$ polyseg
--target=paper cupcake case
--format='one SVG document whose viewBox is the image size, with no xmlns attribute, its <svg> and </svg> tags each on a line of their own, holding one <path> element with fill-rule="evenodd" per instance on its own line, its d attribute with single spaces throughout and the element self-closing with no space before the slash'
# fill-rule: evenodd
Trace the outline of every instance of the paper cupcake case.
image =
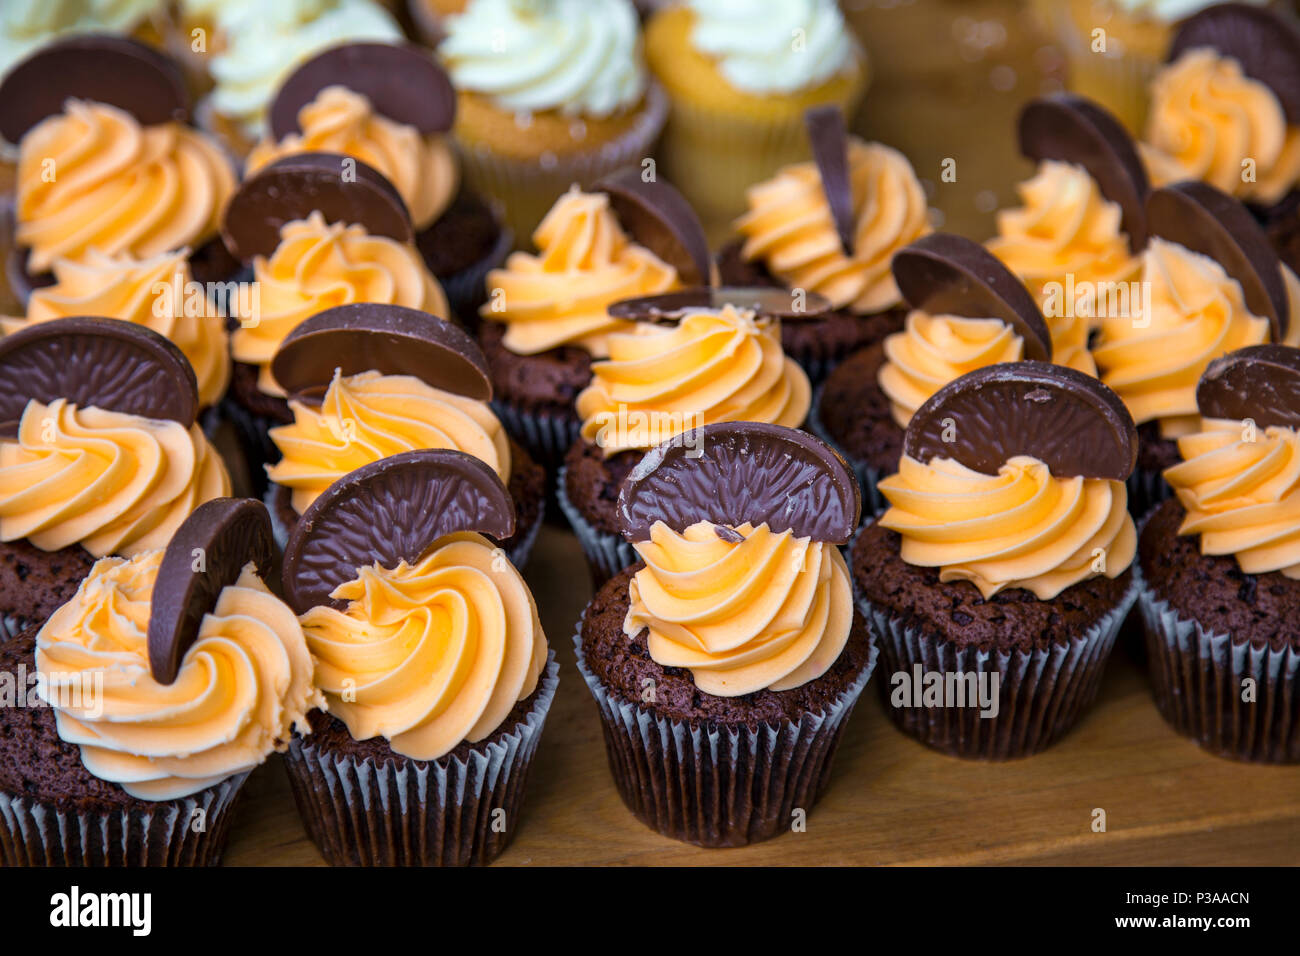
<svg viewBox="0 0 1300 956">
<path fill-rule="evenodd" d="M 843 449 L 828 432 L 821 419 L 819 411 L 822 397 L 823 387 L 819 384 L 814 391 L 806 423 L 806 429 L 827 443 L 840 454 L 851 467 L 858 482 L 862 495 L 862 508 L 864 518 L 879 514 L 889 505 L 877 488 L 877 484 L 884 476 L 876 469 L 852 456 Z"/>
<path fill-rule="evenodd" d="M 493 399 L 491 407 L 509 434 L 525 448 L 533 459 L 545 469 L 549 480 L 562 466 L 568 450 L 581 434 L 581 423 L 576 416 L 564 417 L 546 413 L 525 411 L 502 401 Z"/>
<path fill-rule="evenodd" d="M 1162 471 L 1135 469 L 1126 482 L 1128 495 L 1128 510 L 1135 520 L 1141 520 L 1146 516 L 1158 505 L 1172 495 L 1172 489 L 1164 479 Z"/>
<path fill-rule="evenodd" d="M 639 820 L 663 835 L 704 847 L 735 847 L 772 838 L 790 829 L 795 809 L 810 810 L 827 785 L 834 756 L 844 728 L 876 664 L 877 648 L 873 641 L 867 664 L 854 682 L 826 712 L 775 725 L 726 727 L 704 722 L 684 722 L 661 717 L 612 695 L 584 662 L 580 621 L 574 638 L 578 668 L 597 703 L 603 727 L 608 762 L 622 800 Z"/>
<path fill-rule="evenodd" d="M 477 311 L 486 299 L 486 279 L 491 270 L 498 268 L 502 265 L 514 245 L 514 233 L 508 228 L 502 226 L 496 243 L 491 251 L 481 260 L 448 276 L 438 278 L 454 316 L 466 327 L 472 329 L 477 328 L 479 320 Z"/>
<path fill-rule="evenodd" d="M 66 810 L 30 797 L 0 793 L 0 866 L 217 866 L 227 842 L 233 805 L 248 775 L 246 771 L 187 798 L 114 810 Z M 206 828 L 196 833 L 193 826 L 201 810 Z"/>
<path fill-rule="evenodd" d="M 504 850 L 516 831 L 530 766 L 558 683 L 558 665 L 551 650 L 531 711 L 509 732 L 477 747 L 464 759 L 447 756 L 434 761 L 377 762 L 371 757 L 362 760 L 321 751 L 307 738 L 294 736 L 285 760 L 296 803 L 311 838 L 331 865 L 374 866 L 459 866 L 488 864 Z"/>
<path fill-rule="evenodd" d="M 561 510 L 582 546 L 592 577 L 594 591 L 623 569 L 637 562 L 639 558 L 633 546 L 621 536 L 600 530 L 589 523 L 567 497 L 566 480 L 567 467 L 561 466 L 557 478 L 556 497 Z"/>
</svg>

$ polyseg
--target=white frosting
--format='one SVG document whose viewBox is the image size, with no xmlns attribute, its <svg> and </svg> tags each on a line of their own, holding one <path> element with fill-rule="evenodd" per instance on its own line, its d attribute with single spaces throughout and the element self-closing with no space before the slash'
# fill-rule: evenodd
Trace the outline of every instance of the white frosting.
<svg viewBox="0 0 1300 956">
<path fill-rule="evenodd" d="M 81 32 L 125 32 L 131 30 L 161 5 L 159 0 L 0 0 L 0 76 L 5 73 L 15 64 L 41 46 L 66 34 Z"/>
<path fill-rule="evenodd" d="M 1179 20 L 1221 1 L 1219 0 L 1110 0 L 1119 8 L 1132 12 L 1142 13 L 1161 20 L 1171 22 Z M 1263 5 L 1267 0 L 1243 0 L 1243 2 Z"/>
</svg>

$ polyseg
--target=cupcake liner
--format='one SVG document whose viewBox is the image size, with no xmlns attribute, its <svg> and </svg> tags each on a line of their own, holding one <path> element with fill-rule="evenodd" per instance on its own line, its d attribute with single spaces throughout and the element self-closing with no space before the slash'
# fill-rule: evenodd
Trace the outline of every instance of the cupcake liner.
<svg viewBox="0 0 1300 956">
<path fill-rule="evenodd" d="M 1280 649 L 1234 641 L 1231 635 L 1207 631 L 1199 622 L 1182 617 L 1144 581 L 1137 599 L 1145 631 L 1149 673 L 1157 706 L 1166 721 L 1179 733 L 1196 741 L 1202 748 L 1218 756 L 1249 762 L 1300 763 L 1300 651 L 1289 645 Z M 1255 701 L 1242 701 L 1244 679 L 1255 681 Z"/>
<path fill-rule="evenodd" d="M 0 616 L 0 639 L 7 640 L 16 637 L 36 622 L 31 617 L 24 615 L 6 614 Z"/>
<path fill-rule="evenodd" d="M 1082 31 L 1070 15 L 1061 15 L 1057 20 L 1062 47 L 1066 57 L 1070 90 L 1095 100 L 1107 108 L 1133 133 L 1141 133 L 1147 112 L 1149 84 L 1163 64 L 1159 58 L 1129 51 L 1112 50 L 1104 54 L 1093 52 L 1091 35 Z"/>
<path fill-rule="evenodd" d="M 506 848 L 517 826 L 528 773 L 558 681 L 558 666 L 552 649 L 540 681 L 540 690 L 527 716 L 508 733 L 477 746 L 464 760 L 448 755 L 434 761 L 357 759 L 320 750 L 308 738 L 293 737 L 285 763 L 299 810 L 311 838 L 331 865 L 376 866 L 456 866 L 488 864 Z"/>
<path fill-rule="evenodd" d="M 1128 496 L 1128 510 L 1135 520 L 1140 520 L 1149 514 L 1151 510 L 1172 495 L 1172 489 L 1164 479 L 1162 471 L 1137 468 L 1126 481 Z"/>
<path fill-rule="evenodd" d="M 838 452 L 851 467 L 859 483 L 862 495 L 863 516 L 868 517 L 878 514 L 888 507 L 888 502 L 877 489 L 877 484 L 883 477 L 879 471 L 865 462 L 855 458 L 843 449 L 829 433 L 821 420 L 819 411 L 824 387 L 819 384 L 814 390 L 811 404 L 806 422 L 807 430 L 823 440 Z"/>
<path fill-rule="evenodd" d="M 66 810 L 27 795 L 0 794 L 0 866 L 217 866 L 228 839 L 232 805 L 249 774 L 245 771 L 186 798 L 113 810 L 96 810 L 92 805 L 80 810 Z M 202 832 L 194 832 L 193 822 L 201 811 L 206 826 Z"/>
<path fill-rule="evenodd" d="M 279 460 L 281 454 L 269 435 L 269 429 L 281 423 L 266 416 L 255 413 L 243 406 L 232 395 L 227 395 L 219 405 L 220 413 L 233 427 L 236 439 L 245 458 L 249 479 L 255 495 L 262 496 L 268 488 L 269 480 L 265 472 L 265 465 Z"/>
<path fill-rule="evenodd" d="M 445 277 L 438 277 L 454 316 L 467 328 L 474 329 L 479 325 L 478 308 L 486 300 L 486 279 L 490 271 L 501 266 L 514 245 L 514 232 L 503 226 L 492 250 L 480 261 Z"/>
<path fill-rule="evenodd" d="M 841 734 L 876 664 L 877 648 L 873 641 L 867 664 L 853 683 L 824 714 L 805 714 L 797 721 L 728 728 L 707 722 L 683 722 L 659 716 L 612 695 L 588 667 L 582 652 L 582 620 L 574 637 L 578 668 L 596 701 L 602 721 L 608 762 L 623 801 L 639 820 L 665 836 L 706 847 L 734 847 L 769 839 L 789 830 L 794 809 L 810 810 L 826 787 Z"/>
<path fill-rule="evenodd" d="M 568 450 L 581 435 L 581 421 L 575 416 L 560 416 L 544 412 L 528 412 L 497 399 L 491 401 L 491 407 L 510 435 L 521 444 L 533 459 L 545 469 L 549 479 L 562 466 Z"/>
<path fill-rule="evenodd" d="M 901 730 L 931 747 L 957 757 L 999 760 L 1030 756 L 1048 747 L 1071 729 L 1096 696 L 1108 656 L 1137 594 L 1136 578 L 1117 607 L 1067 644 L 1025 651 L 982 650 L 976 647 L 961 648 L 913 628 L 858 595 L 857 606 L 880 639 L 887 674 L 914 674 L 914 665 L 920 665 L 923 672 L 948 674 L 993 673 L 999 674 L 999 706 L 997 716 L 981 717 L 981 707 L 895 707 L 889 699 L 892 682 L 886 679 L 880 685 L 886 709 Z"/>
<path fill-rule="evenodd" d="M 557 474 L 556 498 L 561 509 L 584 551 L 592 578 L 593 590 L 598 590 L 604 583 L 623 569 L 639 560 L 634 548 L 622 536 L 603 531 L 590 524 L 567 496 L 565 478 L 568 467 L 562 466 Z"/>
</svg>

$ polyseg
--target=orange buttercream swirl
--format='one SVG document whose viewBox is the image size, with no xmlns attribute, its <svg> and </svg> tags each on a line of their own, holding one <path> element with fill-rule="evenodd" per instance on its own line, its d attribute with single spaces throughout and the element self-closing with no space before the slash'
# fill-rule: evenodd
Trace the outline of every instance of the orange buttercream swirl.
<svg viewBox="0 0 1300 956">
<path fill-rule="evenodd" d="M 184 247 L 195 247 L 216 234 L 224 207 L 235 187 L 235 177 L 229 162 L 215 143 L 197 131 L 176 123 L 142 126 L 126 112 L 106 104 L 69 100 L 63 113 L 49 117 L 28 132 L 20 144 L 17 178 L 17 244 L 30 249 L 26 268 L 33 274 L 49 271 L 56 258 L 82 258 L 92 247 L 107 255 L 129 254 L 142 260 Z"/>
<path fill-rule="evenodd" d="M 772 179 L 753 186 L 747 192 L 748 211 L 735 222 L 735 229 L 746 239 L 741 254 L 746 261 L 759 260 L 788 287 L 815 292 L 828 298 L 834 307 L 865 314 L 880 312 L 900 304 L 901 298 L 889 266 L 893 253 L 931 231 L 924 192 L 906 156 L 889 147 L 852 138 L 848 149 L 849 171 L 855 221 L 853 256 L 845 256 L 814 162 L 786 166 Z"/>
<path fill-rule="evenodd" d="M 660 521 L 651 526 L 650 539 L 634 545 L 645 566 L 629 582 L 629 607 L 623 630 L 630 638 L 647 627 L 649 654 L 661 666 L 688 668 L 698 689 L 718 697 L 734 697 L 762 690 L 782 691 L 796 688 L 823 675 L 840 656 L 852 627 L 853 609 L 850 579 L 843 555 L 835 545 L 795 536 L 792 531 L 772 532 L 767 524 L 742 524 L 732 528 L 742 540 L 734 542 L 720 536 L 711 522 L 701 521 L 678 533 Z"/>
<path fill-rule="evenodd" d="M 901 534 L 901 558 L 910 565 L 940 568 L 940 581 L 968 580 L 978 588 L 985 599 L 1007 588 L 1025 588 L 1042 600 L 1049 600 L 1067 588 L 1095 576 L 1119 577 L 1132 563 L 1136 548 L 1136 529 L 1127 509 L 1127 490 L 1123 481 L 1052 476 L 1046 464 L 1030 456 L 1014 456 L 993 476 L 977 472 L 949 458 L 935 458 L 926 465 L 904 454 L 899 472 L 880 482 L 879 489 L 891 504 L 879 524 Z"/>
</svg>

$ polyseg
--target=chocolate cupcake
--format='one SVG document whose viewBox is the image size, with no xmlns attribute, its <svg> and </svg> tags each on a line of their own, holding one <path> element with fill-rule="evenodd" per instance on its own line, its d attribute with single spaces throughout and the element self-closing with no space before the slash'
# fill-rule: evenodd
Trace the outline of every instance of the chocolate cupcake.
<svg viewBox="0 0 1300 956">
<path fill-rule="evenodd" d="M 979 244 L 952 234 L 934 233 L 903 248 L 892 258 L 892 279 L 910 307 L 904 330 L 854 354 L 831 373 L 814 398 L 810 428 L 837 447 L 855 467 L 870 514 L 884 506 L 875 486 L 880 478 L 897 470 L 907 424 L 918 408 L 944 385 L 975 369 L 1024 358 L 1050 361 L 1053 355 L 1050 333 L 1031 295 L 1016 277 Z"/>
<path fill-rule="evenodd" d="M 889 268 L 895 251 L 930 232 L 925 194 L 908 159 L 893 148 L 847 136 L 840 108 L 826 105 L 806 112 L 805 119 L 814 160 L 781 169 L 773 179 L 751 186 L 747 192 L 748 211 L 733 224 L 741 238 L 722 248 L 717 259 L 720 282 L 732 286 L 768 285 L 825 296 L 832 306 L 829 312 L 796 314 L 782 326 L 783 347 L 817 385 L 845 357 L 901 329 L 903 321 L 902 297 Z"/>
<path fill-rule="evenodd" d="M 165 546 L 182 523 L 203 501 L 230 494 L 230 479 L 223 462 L 196 423 L 198 404 L 195 374 L 175 344 L 143 326 L 107 318 L 73 318 L 38 323 L 0 339 L 0 640 L 40 623 L 72 596 L 97 559 L 113 554 L 128 557 Z"/>
<path fill-rule="evenodd" d="M 1124 484 L 1135 463 L 1137 438 L 1131 418 L 1116 395 L 1092 377 L 1061 366 L 1027 360 L 977 370 L 948 385 L 923 405 L 908 426 L 899 472 L 879 484 L 891 507 L 859 533 L 851 553 L 859 611 L 872 622 L 890 677 L 881 694 L 898 728 L 926 744 L 954 756 L 993 759 L 1024 757 L 1044 749 L 1070 730 L 1096 696 L 1107 657 L 1137 592 L 1131 566 L 1137 538 Z"/>
<path fill-rule="evenodd" d="M 582 418 L 582 436 L 569 448 L 557 485 L 557 500 L 583 546 L 596 588 L 636 559 L 635 549 L 621 536 L 616 501 L 623 480 L 649 448 L 682 434 L 697 447 L 701 426 L 732 421 L 759 421 L 793 428 L 804 424 L 812 394 L 805 373 L 781 351 L 781 319 L 800 303 L 781 290 L 707 288 L 615 303 L 609 313 L 637 322 L 629 331 L 609 333 L 609 358 L 593 364 L 593 382 L 578 396 L 576 407 Z"/>
<path fill-rule="evenodd" d="M 269 435 L 283 456 L 266 470 L 271 482 L 267 498 L 277 543 L 284 547 L 300 516 L 329 486 L 349 472 L 393 454 L 424 448 L 449 448 L 468 453 L 488 464 L 510 491 L 516 513 L 517 532 L 501 542 L 515 567 L 524 567 L 542 520 L 545 500 L 545 473 L 506 433 L 489 406 L 491 383 L 485 359 L 471 337 L 459 327 L 418 310 L 379 304 L 353 304 L 326 310 L 300 324 L 282 343 L 270 365 L 275 379 L 288 393 L 294 424 L 272 428 Z"/>
<path fill-rule="evenodd" d="M 294 738 L 285 764 L 309 835 L 332 865 L 460 865 L 488 863 L 506 847 L 518 824 L 527 775 L 557 683 L 558 668 L 547 646 L 532 596 L 522 577 L 490 539 L 509 540 L 515 529 L 514 508 L 507 490 L 487 464 L 462 452 L 440 449 L 407 452 L 366 465 L 334 483 L 308 508 L 289 539 L 284 558 L 284 589 L 301 622 L 328 707 L 311 715 L 313 735 Z"/>
<path fill-rule="evenodd" d="M 697 447 L 680 436 L 651 450 L 624 483 L 618 506 L 621 531 L 644 562 L 623 570 L 602 587 L 585 610 L 575 638 L 578 666 L 599 707 L 611 771 L 623 800 L 642 822 L 666 836 L 708 847 L 737 846 L 772 838 L 791 826 L 795 812 L 807 812 L 826 788 L 839 739 L 875 663 L 876 651 L 864 622 L 854 614 L 848 568 L 837 545 L 848 541 L 860 514 L 859 492 L 849 467 L 829 446 L 806 433 L 769 424 L 731 423 L 704 426 Z"/>
<path fill-rule="evenodd" d="M 1214 754 L 1247 762 L 1300 763 L 1300 633 L 1294 624 L 1300 616 L 1300 440 L 1300 349 L 1266 344 L 1243 349 L 1211 362 L 1196 391 L 1203 424 L 1177 441 L 1183 460 L 1164 472 L 1177 497 L 1163 502 L 1150 514 L 1141 535 L 1138 557 L 1143 581 L 1139 599 L 1146 635 L 1150 674 L 1159 710 L 1174 728 Z"/>
<path fill-rule="evenodd" d="M 275 556 L 265 509 L 254 500 L 222 498 L 203 503 L 178 529 L 167 549 L 99 559 L 74 595 L 38 629 L 34 627 L 0 647 L 0 666 L 8 673 L 36 672 L 40 679 L 25 706 L 0 708 L 0 866 L 190 866 L 218 864 L 228 835 L 232 808 L 248 773 L 286 743 L 292 729 L 307 733 L 306 713 L 322 701 L 312 683 L 313 663 L 295 615 L 263 582 Z"/>
</svg>

